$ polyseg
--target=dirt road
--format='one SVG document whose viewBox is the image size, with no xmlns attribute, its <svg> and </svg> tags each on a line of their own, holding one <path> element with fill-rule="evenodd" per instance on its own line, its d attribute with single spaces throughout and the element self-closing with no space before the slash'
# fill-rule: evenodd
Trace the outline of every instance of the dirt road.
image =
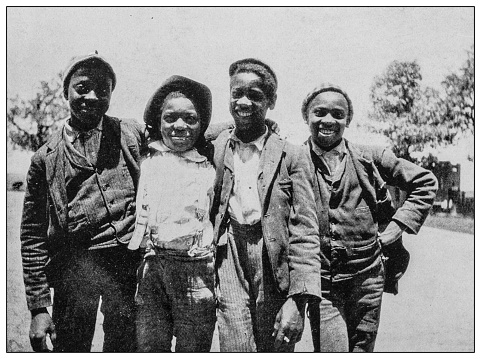
<svg viewBox="0 0 481 359">
<path fill-rule="evenodd" d="M 405 235 L 405 245 L 411 253 L 411 265 L 400 283 L 400 293 L 396 296 L 386 294 L 383 299 L 381 321 L 376 348 L 380 352 L 474 352 L 474 236 L 424 227 L 417 236 Z M 31 350 L 28 338 L 28 331 L 30 316 L 25 303 L 20 254 L 19 233 L 23 192 L 7 192 L 7 352 L 25 352 Z M 296 347 L 296 351 L 303 352 L 312 351 L 309 325 L 307 325 L 302 340 Z M 102 334 L 101 325 L 101 314 L 99 320 L 92 350 L 101 351 Z M 211 351 L 218 351 L 218 342 L 216 337 Z"/>
</svg>

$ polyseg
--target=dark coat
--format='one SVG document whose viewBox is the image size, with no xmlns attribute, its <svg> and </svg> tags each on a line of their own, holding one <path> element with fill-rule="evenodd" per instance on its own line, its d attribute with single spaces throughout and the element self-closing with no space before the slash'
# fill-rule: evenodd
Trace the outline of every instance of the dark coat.
<svg viewBox="0 0 481 359">
<path fill-rule="evenodd" d="M 353 144 L 345 140 L 348 155 L 352 161 L 356 176 L 362 189 L 362 201 L 369 207 L 371 215 L 367 216 L 357 216 L 353 213 L 350 217 L 349 231 L 354 237 L 365 238 L 366 236 L 377 235 L 379 223 L 389 209 L 383 202 L 384 198 L 380 198 L 381 188 L 388 184 L 399 188 L 407 193 L 406 201 L 393 213 L 388 213 L 388 220 L 393 219 L 406 226 L 405 232 L 412 234 L 417 234 L 425 220 L 433 203 L 438 186 L 436 177 L 429 171 L 406 160 L 396 157 L 392 151 L 386 148 L 375 146 Z M 315 188 L 315 194 L 321 239 L 321 254 L 323 269 L 325 275 L 330 266 L 331 248 L 330 238 L 336 235 L 331 232 L 329 222 L 329 199 Z M 312 173 L 316 173 L 319 183 L 318 188 L 323 189 L 323 179 L 318 169 L 320 165 L 318 157 L 311 149 L 308 142 L 305 147 L 311 158 L 310 164 Z M 349 242 L 351 238 L 338 238 L 342 241 Z M 360 203 L 361 199 L 357 199 L 352 202 Z M 346 165 L 347 172 L 351 167 Z M 338 226 L 345 225 L 339 222 Z M 368 223 L 360 222 L 368 220 Z"/>
<path fill-rule="evenodd" d="M 269 133 L 261 155 L 258 176 L 258 191 L 262 206 L 261 220 L 263 236 L 275 282 L 283 295 L 307 294 L 321 297 L 318 223 L 315 208 L 313 189 L 313 173 L 309 171 L 308 158 L 301 148 L 288 143 L 275 134 Z M 225 130 L 215 142 L 215 155 L 214 160 L 216 167 L 215 195 L 213 207 L 214 239 L 217 245 L 226 245 L 226 230 L 228 226 L 228 204 L 234 183 L 233 147 L 229 138 L 230 132 Z"/>
<path fill-rule="evenodd" d="M 51 302 L 47 273 L 47 267 L 51 260 L 53 255 L 68 244 L 67 213 L 68 202 L 66 189 L 64 165 L 65 161 L 63 131 L 63 126 L 52 138 L 33 155 L 27 177 L 27 184 L 21 226 L 21 248 L 28 307 L 32 309 L 50 306 Z M 122 151 L 126 163 L 135 188 L 138 180 L 141 147 L 144 142 L 143 127 L 134 120 L 120 120 L 104 115 L 103 130 L 103 139 L 109 146 L 103 147 L 106 152 L 102 155 L 102 147 L 98 154 L 108 161 L 110 151 Z M 135 212 L 131 211 L 132 224 L 135 220 Z"/>
</svg>

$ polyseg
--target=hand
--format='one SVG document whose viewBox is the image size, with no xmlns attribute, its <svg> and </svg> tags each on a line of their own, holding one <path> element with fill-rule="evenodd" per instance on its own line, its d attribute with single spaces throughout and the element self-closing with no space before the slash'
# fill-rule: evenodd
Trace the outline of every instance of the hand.
<svg viewBox="0 0 481 359">
<path fill-rule="evenodd" d="M 46 341 L 47 334 L 49 333 L 52 344 L 55 345 L 56 337 L 55 327 L 51 317 L 45 308 L 36 311 L 32 311 L 32 316 L 30 330 L 29 335 L 32 348 L 35 352 L 49 352 Z"/>
<path fill-rule="evenodd" d="M 272 131 L 277 134 L 279 134 L 280 130 L 278 123 L 273 120 L 266 118 L 265 121 L 266 126 Z"/>
<path fill-rule="evenodd" d="M 382 246 L 385 246 L 393 243 L 400 238 L 403 232 L 406 227 L 401 225 L 397 222 L 392 220 L 393 221 L 390 221 L 386 228 L 383 232 L 379 234 L 379 242 L 380 240 Z"/>
<path fill-rule="evenodd" d="M 305 302 L 301 305 L 297 304 L 291 296 L 284 304 L 278 313 L 274 325 L 274 331 L 272 335 L 275 339 L 274 347 L 277 351 L 283 346 L 292 346 L 296 343 L 301 340 L 304 326 L 304 320 L 305 310 L 304 312 Z"/>
</svg>

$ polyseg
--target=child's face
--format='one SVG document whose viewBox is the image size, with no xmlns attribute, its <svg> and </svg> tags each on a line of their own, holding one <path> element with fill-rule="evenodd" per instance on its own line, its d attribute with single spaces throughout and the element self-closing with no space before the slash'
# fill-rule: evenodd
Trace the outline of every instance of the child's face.
<svg viewBox="0 0 481 359">
<path fill-rule="evenodd" d="M 68 90 L 68 99 L 72 117 L 73 124 L 81 128 L 87 128 L 95 126 L 101 118 L 108 110 L 110 102 L 112 90 L 112 80 L 108 73 L 104 70 L 100 68 L 89 68 L 81 67 L 73 73 L 70 79 Z"/>
<path fill-rule="evenodd" d="M 232 76 L 230 80 L 230 110 L 235 122 L 236 128 L 242 131 L 248 131 L 265 126 L 265 120 L 268 109 L 273 109 L 275 104 L 268 97 L 262 89 L 262 80 L 257 74 L 250 72 L 242 72 Z"/>
<path fill-rule="evenodd" d="M 330 147 L 338 143 L 342 139 L 345 128 L 348 127 L 347 120 L 349 110 L 348 103 L 345 97 L 337 92 L 330 91 L 320 93 L 310 102 L 307 113 L 307 123 L 310 129 L 311 135 L 315 143 L 322 148 Z"/>
<path fill-rule="evenodd" d="M 164 106 L 161 116 L 160 131 L 164 144 L 171 149 L 178 152 L 183 152 L 192 149 L 200 135 L 201 131 L 201 126 L 200 119 L 191 100 L 183 97 L 174 98 L 168 99 Z"/>
</svg>

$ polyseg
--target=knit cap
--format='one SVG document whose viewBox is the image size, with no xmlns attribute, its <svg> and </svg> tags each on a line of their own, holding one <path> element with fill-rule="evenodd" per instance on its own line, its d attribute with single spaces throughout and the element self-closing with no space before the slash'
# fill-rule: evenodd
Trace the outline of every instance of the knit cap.
<svg viewBox="0 0 481 359">
<path fill-rule="evenodd" d="M 349 125 L 352 119 L 353 115 L 353 108 L 352 103 L 349 97 L 346 92 L 342 90 L 339 86 L 328 83 L 322 83 L 322 84 L 313 89 L 306 97 L 303 101 L 301 109 L 304 120 L 308 121 L 307 120 L 308 116 L 307 113 L 308 107 L 310 103 L 319 93 L 326 92 L 337 92 L 343 95 L 347 101 L 348 107 L 347 124 Z"/>
<path fill-rule="evenodd" d="M 71 59 L 68 64 L 63 74 L 63 93 L 65 98 L 68 99 L 68 88 L 71 77 L 75 71 L 81 67 L 97 67 L 104 68 L 109 74 L 112 79 L 112 92 L 116 85 L 116 76 L 114 71 L 111 65 L 101 56 L 100 56 L 96 50 L 95 52 L 87 55 L 76 56 Z"/>
</svg>

